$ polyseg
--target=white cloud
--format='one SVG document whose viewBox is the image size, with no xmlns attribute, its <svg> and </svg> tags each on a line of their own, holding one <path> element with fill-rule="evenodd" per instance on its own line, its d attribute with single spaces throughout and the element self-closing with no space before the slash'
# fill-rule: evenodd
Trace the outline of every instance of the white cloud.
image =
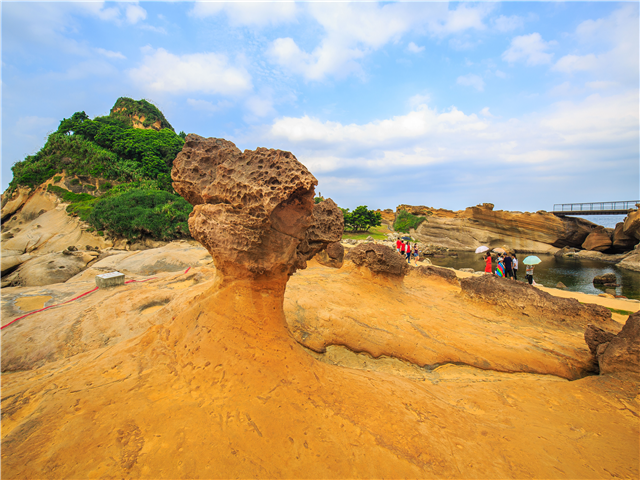
<svg viewBox="0 0 640 480">
<path fill-rule="evenodd" d="M 413 53 L 419 53 L 425 50 L 425 47 L 416 45 L 414 42 L 410 42 L 407 47 L 408 50 Z"/>
<path fill-rule="evenodd" d="M 251 26 L 257 26 L 276 25 L 295 21 L 298 10 L 294 2 L 279 2 L 275 1 L 269 2 L 254 2 L 238 1 L 227 3 L 204 1 L 196 1 L 190 15 L 199 18 L 205 18 L 215 16 L 224 13 L 232 26 L 246 25 Z"/>
<path fill-rule="evenodd" d="M 179 93 L 187 93 L 196 92 L 212 94 L 234 95 L 248 91 L 252 88 L 251 76 L 242 65 L 230 65 L 229 61 L 225 55 L 216 53 L 205 53 L 187 54 L 180 56 L 171 53 L 161 48 L 155 50 L 146 46 L 143 50 L 144 56 L 141 65 L 128 71 L 129 75 L 133 81 L 141 87 L 160 92 Z"/>
<path fill-rule="evenodd" d="M 469 86 L 474 88 L 479 91 L 483 91 L 485 84 L 483 80 L 480 76 L 473 74 L 469 74 L 458 77 L 456 83 L 463 86 Z"/>
<path fill-rule="evenodd" d="M 508 32 L 524 27 L 524 20 L 521 16 L 513 15 L 508 17 L 501 15 L 492 21 L 493 25 L 496 30 L 500 32 Z"/>
<path fill-rule="evenodd" d="M 495 73 L 496 76 L 500 78 L 507 78 L 507 74 L 499 70 L 496 70 Z"/>
<path fill-rule="evenodd" d="M 135 24 L 139 21 L 146 19 L 147 14 L 146 10 L 138 5 L 127 5 L 125 12 L 126 19 L 129 24 Z"/>
<path fill-rule="evenodd" d="M 491 118 L 495 118 L 494 115 L 491 114 L 490 111 L 489 107 L 484 107 L 480 112 L 481 115 L 485 117 Z"/>
<path fill-rule="evenodd" d="M 510 63 L 518 61 L 524 61 L 527 65 L 532 66 L 546 64 L 551 62 L 553 54 L 545 52 L 557 43 L 556 41 L 545 42 L 541 37 L 539 33 L 532 33 L 532 34 L 515 37 L 512 41 L 510 47 L 502 55 L 502 59 Z"/>
<path fill-rule="evenodd" d="M 572 74 L 579 72 L 588 72 L 603 81 L 622 81 L 628 88 L 637 88 L 640 55 L 638 37 L 638 6 L 630 3 L 611 13 L 608 17 L 596 20 L 589 20 L 581 23 L 576 29 L 575 37 L 580 43 L 582 48 L 592 51 L 581 54 L 573 54 L 565 55 L 557 61 L 552 70 L 563 73 Z"/>
<path fill-rule="evenodd" d="M 108 50 L 101 48 L 96 48 L 95 51 L 100 54 L 108 58 L 122 59 L 126 59 L 126 57 L 121 53 Z"/>
<path fill-rule="evenodd" d="M 351 74 L 362 75 L 360 60 L 390 42 L 398 42 L 406 32 L 412 31 L 438 37 L 461 33 L 468 30 L 484 30 L 483 18 L 495 7 L 489 4 L 481 4 L 472 7 L 462 4 L 450 11 L 447 4 L 433 3 L 393 3 L 381 5 L 367 2 L 357 3 L 333 3 L 329 9 L 326 4 L 313 2 L 305 5 L 308 11 L 324 30 L 324 35 L 317 46 L 310 51 L 302 50 L 293 38 L 287 37 L 279 38 L 272 42 L 267 51 L 270 60 L 294 73 L 302 75 L 306 80 L 321 80 L 328 76 L 344 77 Z M 420 48 L 412 42 L 408 48 L 414 52 Z"/>
</svg>

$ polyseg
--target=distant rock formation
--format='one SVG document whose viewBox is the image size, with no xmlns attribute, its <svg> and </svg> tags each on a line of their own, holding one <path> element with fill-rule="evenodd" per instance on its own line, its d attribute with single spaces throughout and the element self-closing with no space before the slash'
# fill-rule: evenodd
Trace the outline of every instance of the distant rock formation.
<svg viewBox="0 0 640 480">
<path fill-rule="evenodd" d="M 429 265 L 425 266 L 420 266 L 416 268 L 411 270 L 411 274 L 415 274 L 419 276 L 426 277 L 435 277 L 443 279 L 447 282 L 458 286 L 460 283 L 454 270 L 446 268 Z M 474 269 L 470 269 L 472 274 Z"/>
<path fill-rule="evenodd" d="M 595 227 L 593 223 L 579 218 L 567 217 L 562 218 L 546 212 L 526 213 L 503 211 L 493 211 L 493 204 L 483 204 L 460 211 L 453 211 L 420 206 L 399 205 L 395 211 L 405 210 L 415 215 L 427 215 L 427 220 L 421 223 L 412 235 L 423 243 L 461 250 L 475 250 L 480 244 L 492 247 L 507 245 L 517 251 L 547 253 L 566 246 L 579 248 Z"/>
<path fill-rule="evenodd" d="M 586 238 L 581 247 L 586 250 L 595 251 L 605 252 L 609 250 L 612 246 L 612 240 L 611 236 L 608 231 L 604 227 L 600 226 L 596 226 L 590 234 Z"/>
<path fill-rule="evenodd" d="M 173 162 L 172 177 L 174 189 L 195 207 L 189 219 L 190 232 L 211 254 L 217 267 L 225 276 L 234 277 L 291 274 L 298 268 L 305 268 L 307 261 L 329 244 L 340 240 L 343 231 L 342 214 L 336 205 L 329 199 L 314 206 L 314 190 L 318 180 L 289 152 L 263 148 L 242 152 L 231 142 L 222 139 L 204 138 L 190 133 L 186 139 L 183 149 Z"/>
</svg>

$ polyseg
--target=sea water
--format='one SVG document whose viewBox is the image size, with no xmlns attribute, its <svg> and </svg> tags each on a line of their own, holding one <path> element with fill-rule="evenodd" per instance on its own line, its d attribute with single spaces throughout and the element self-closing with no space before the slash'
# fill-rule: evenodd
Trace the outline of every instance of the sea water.
<svg viewBox="0 0 640 480">
<path fill-rule="evenodd" d="M 535 254 L 543 261 L 534 268 L 534 281 L 546 287 L 555 287 L 559 281 L 566 286 L 566 290 L 591 294 L 607 293 L 607 290 L 615 290 L 615 294 L 640 300 L 640 273 L 620 268 L 614 264 L 602 261 L 563 256 L 558 258 L 552 255 Z M 485 264 L 481 255 L 468 252 L 459 252 L 457 257 L 428 257 L 434 265 L 458 269 L 463 268 L 472 268 L 477 271 L 484 271 Z M 616 277 L 616 283 L 622 286 L 617 288 L 593 285 L 593 278 L 604 273 L 614 273 Z M 518 275 L 519 280 L 525 280 L 525 265 L 522 263 L 527 254 L 518 255 L 519 264 Z M 494 258 L 493 267 L 495 272 L 496 262 Z"/>
<path fill-rule="evenodd" d="M 569 218 L 573 217 L 580 218 L 587 220 L 598 225 L 604 226 L 606 228 L 615 228 L 616 224 L 619 223 L 624 222 L 626 215 L 589 215 L 581 216 L 575 215 L 577 216 L 569 216 Z"/>
</svg>

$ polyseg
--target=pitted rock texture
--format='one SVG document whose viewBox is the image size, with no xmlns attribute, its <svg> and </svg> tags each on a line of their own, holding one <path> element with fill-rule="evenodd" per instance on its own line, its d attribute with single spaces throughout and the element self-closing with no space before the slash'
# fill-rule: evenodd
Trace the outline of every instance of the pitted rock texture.
<svg viewBox="0 0 640 480">
<path fill-rule="evenodd" d="M 628 317 L 627 321 L 621 331 L 611 339 L 605 349 L 599 349 L 598 354 L 598 358 L 601 374 L 625 372 L 632 373 L 640 375 L 640 312 L 636 312 Z"/>
<path fill-rule="evenodd" d="M 211 254 L 218 269 L 225 275 L 236 276 L 270 274 L 291 274 L 297 268 L 304 268 L 305 261 L 327 244 L 336 240 L 334 235 L 336 227 L 324 227 L 317 225 L 308 232 L 314 221 L 314 210 L 323 220 L 336 218 L 340 212 L 333 202 L 325 201 L 321 207 L 314 209 L 313 197 L 317 179 L 289 152 L 263 148 L 241 152 L 232 142 L 189 134 L 183 148 L 174 161 L 172 172 L 173 185 L 177 192 L 195 207 L 189 219 L 190 232 Z"/>
<path fill-rule="evenodd" d="M 343 247 L 339 244 L 344 228 L 344 218 L 338 206 L 330 198 L 314 205 L 313 212 L 313 222 L 306 232 L 304 241 L 298 247 L 298 256 L 295 268 L 300 269 L 306 268 L 306 261 L 314 257 L 316 254 L 321 253 L 331 245 L 339 245 L 342 250 L 342 254 L 338 253 L 335 246 L 332 249 L 333 254 L 338 256 L 334 258 L 342 264 L 344 253 Z"/>
<path fill-rule="evenodd" d="M 446 268 L 429 265 L 425 266 L 421 266 L 411 270 L 411 274 L 415 274 L 419 276 L 426 277 L 438 277 L 454 285 L 459 285 L 459 281 L 455 272 L 455 271 Z"/>
<path fill-rule="evenodd" d="M 483 275 L 461 279 L 461 286 L 463 295 L 470 299 L 478 300 L 484 303 L 508 309 L 510 313 L 520 313 L 532 317 L 536 317 L 552 323 L 568 323 L 585 328 L 588 323 L 605 326 L 613 324 L 611 313 L 607 308 L 592 304 L 582 304 L 573 298 L 558 298 L 525 283 L 499 278 L 493 275 Z"/>
<path fill-rule="evenodd" d="M 327 246 L 326 250 L 319 252 L 315 257 L 319 263 L 325 266 L 336 268 L 341 268 L 343 264 L 344 260 L 344 249 L 343 245 L 339 242 L 334 242 Z"/>
<path fill-rule="evenodd" d="M 388 246 L 370 243 L 358 245 L 349 251 L 344 259 L 352 262 L 359 267 L 365 267 L 373 273 L 402 278 L 407 274 L 409 267 L 405 259 Z"/>
</svg>

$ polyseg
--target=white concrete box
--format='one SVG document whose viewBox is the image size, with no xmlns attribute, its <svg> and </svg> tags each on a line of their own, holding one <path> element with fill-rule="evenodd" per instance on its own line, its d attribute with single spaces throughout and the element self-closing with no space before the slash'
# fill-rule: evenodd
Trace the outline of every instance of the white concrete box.
<svg viewBox="0 0 640 480">
<path fill-rule="evenodd" d="M 105 288 L 123 285 L 125 284 L 125 275 L 119 272 L 115 271 L 107 273 L 104 274 L 96 275 L 95 279 L 96 281 L 96 285 L 100 288 Z"/>
</svg>

